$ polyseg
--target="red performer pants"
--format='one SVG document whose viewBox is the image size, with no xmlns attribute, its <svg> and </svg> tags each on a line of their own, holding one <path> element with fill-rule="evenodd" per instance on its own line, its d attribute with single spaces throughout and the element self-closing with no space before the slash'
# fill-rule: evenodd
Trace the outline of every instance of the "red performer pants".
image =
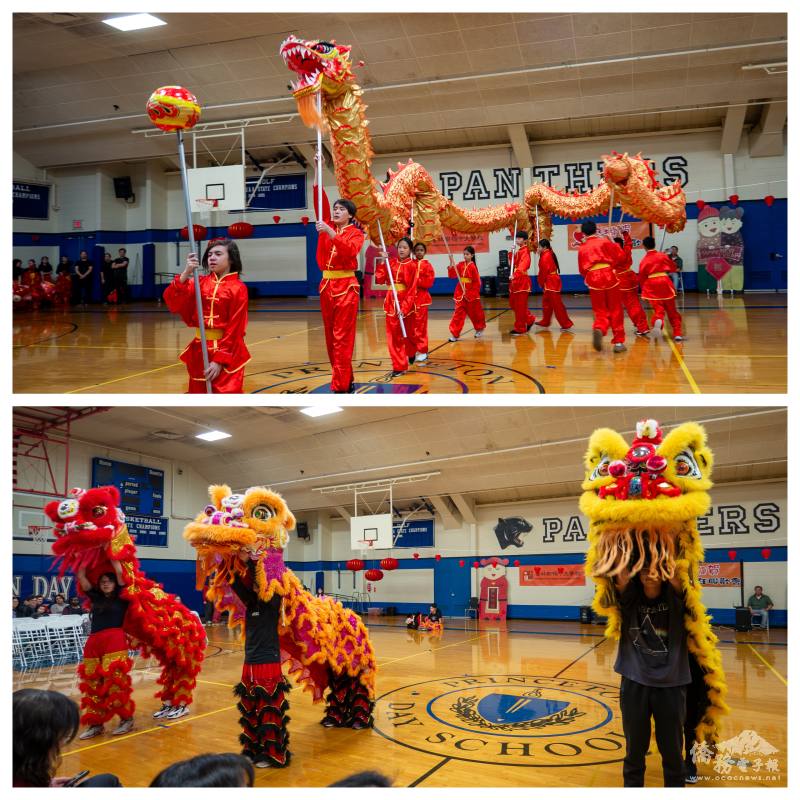
<svg viewBox="0 0 800 800">
<path fill-rule="evenodd" d="M 634 288 L 628 289 L 620 290 L 621 299 L 627 313 L 639 333 L 643 333 L 648 331 L 648 326 L 647 317 L 639 298 L 638 291 Z"/>
<path fill-rule="evenodd" d="M 416 319 L 416 312 L 405 316 L 403 320 L 407 336 L 404 339 L 398 316 L 386 315 L 385 317 L 387 344 L 394 371 L 406 371 L 409 366 L 409 361 L 414 359 L 416 352 L 416 346 L 414 334 Z"/>
<path fill-rule="evenodd" d="M 624 343 L 625 339 L 623 307 L 618 287 L 610 289 L 590 289 L 590 296 L 594 317 L 593 328 L 601 331 L 605 337 L 610 326 L 613 332 L 612 343 Z"/>
<path fill-rule="evenodd" d="M 555 315 L 557 322 L 561 328 L 566 329 L 572 328 L 574 324 L 567 314 L 560 292 L 547 290 L 543 291 L 542 310 L 543 315 L 537 324 L 542 327 L 547 327 L 551 324 L 552 316 Z"/>
<path fill-rule="evenodd" d="M 515 317 L 514 331 L 520 333 L 525 333 L 535 323 L 535 316 L 528 310 L 528 304 L 529 292 L 525 291 L 516 291 L 509 294 L 509 304 L 514 313 Z"/>
<path fill-rule="evenodd" d="M 661 300 L 649 300 L 654 312 L 651 319 L 651 328 L 657 320 L 662 320 L 662 324 L 666 313 L 672 328 L 672 336 L 682 336 L 682 318 L 676 307 L 675 298 Z"/>
<path fill-rule="evenodd" d="M 234 693 L 239 699 L 237 708 L 241 716 L 239 721 L 242 729 L 240 740 L 243 755 L 255 763 L 266 762 L 273 766 L 282 767 L 288 765 L 291 755 L 288 749 L 289 737 L 286 725 L 288 721 L 287 712 L 289 706 L 286 695 L 291 688 L 283 677 L 280 663 L 254 664 L 244 663 L 241 682 L 234 687 Z"/>
<path fill-rule="evenodd" d="M 452 336 L 459 337 L 461 333 L 466 317 L 468 316 L 476 332 L 484 330 L 486 326 L 485 316 L 480 299 L 466 301 L 462 300 L 456 302 L 453 316 L 450 323 L 449 329 Z"/>
<path fill-rule="evenodd" d="M 128 655 L 128 648 L 126 636 L 121 628 L 110 628 L 90 635 L 85 644 L 83 662 L 78 666 L 79 686 L 81 693 L 82 725 L 102 725 L 117 715 L 123 720 L 132 718 L 136 706 L 132 698 L 132 687 L 130 673 L 132 662 Z"/>
<path fill-rule="evenodd" d="M 234 372 L 227 372 L 224 366 L 217 379 L 211 383 L 212 393 L 243 393 L 244 367 L 241 368 Z M 203 371 L 201 361 L 200 377 L 193 376 L 191 370 L 189 373 L 189 385 L 187 393 L 194 394 L 206 394 L 207 392 L 205 379 L 202 376 Z"/>
<path fill-rule="evenodd" d="M 429 343 L 428 342 L 428 306 L 424 305 L 417 307 L 414 316 L 414 332 L 413 336 L 416 348 L 415 353 L 424 354 L 428 352 Z"/>
<path fill-rule="evenodd" d="M 356 330 L 356 318 L 358 313 L 359 299 L 358 293 L 352 289 L 336 297 L 332 297 L 329 288 L 320 295 L 320 302 L 328 354 L 332 371 L 331 390 L 335 392 L 347 392 L 353 380 L 352 361 Z"/>
</svg>

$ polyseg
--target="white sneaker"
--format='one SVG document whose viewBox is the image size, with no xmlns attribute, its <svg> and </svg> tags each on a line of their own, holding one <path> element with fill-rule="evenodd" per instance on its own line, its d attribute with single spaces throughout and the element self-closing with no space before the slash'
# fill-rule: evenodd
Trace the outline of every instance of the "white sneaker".
<svg viewBox="0 0 800 800">
<path fill-rule="evenodd" d="M 133 729 L 134 725 L 134 718 L 133 717 L 121 721 L 119 726 L 111 734 L 117 736 L 122 735 L 129 733 Z"/>
<path fill-rule="evenodd" d="M 270 762 L 264 761 L 254 762 L 254 767 L 260 769 L 264 768 L 268 768 L 271 766 Z"/>
<path fill-rule="evenodd" d="M 175 707 L 174 707 L 165 715 L 167 719 L 174 720 L 172 719 L 177 719 L 188 714 L 189 712 L 189 707 L 185 705 L 180 705 Z"/>
<path fill-rule="evenodd" d="M 624 352 L 627 350 L 626 346 L 622 343 L 615 343 L 613 347 L 613 352 L 616 353 Z"/>
<path fill-rule="evenodd" d="M 458 341 L 458 337 L 453 336 L 451 335 L 448 339 L 449 342 L 454 342 Z"/>
<path fill-rule="evenodd" d="M 88 728 L 77 737 L 81 740 L 86 740 L 103 734 L 105 729 L 103 725 L 93 725 Z"/>
<path fill-rule="evenodd" d="M 415 357 L 415 359 L 414 363 L 421 364 L 419 363 L 424 363 L 427 359 L 429 354 L 425 353 L 417 353 Z"/>
<path fill-rule="evenodd" d="M 474 338 L 478 339 L 482 337 L 483 335 L 483 330 L 478 330 L 480 331 L 476 331 L 474 335 Z"/>
<path fill-rule="evenodd" d="M 665 328 L 664 330 L 664 325 L 663 320 L 657 319 L 654 323 L 652 329 L 655 335 L 658 336 L 659 334 L 664 338 L 668 337 Z"/>
<path fill-rule="evenodd" d="M 152 715 L 154 719 L 159 719 L 164 717 L 168 715 L 172 711 L 173 707 L 169 704 L 163 704 L 161 708 Z"/>
<path fill-rule="evenodd" d="M 674 339 L 675 342 L 682 342 L 686 340 L 686 337 L 682 336 L 675 336 Z"/>
</svg>

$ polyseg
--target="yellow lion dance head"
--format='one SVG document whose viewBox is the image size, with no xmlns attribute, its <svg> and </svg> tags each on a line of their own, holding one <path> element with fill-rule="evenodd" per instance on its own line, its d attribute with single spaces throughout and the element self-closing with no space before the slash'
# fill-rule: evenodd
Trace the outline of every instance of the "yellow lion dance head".
<svg viewBox="0 0 800 800">
<path fill-rule="evenodd" d="M 707 445 L 705 429 L 695 423 L 683 423 L 665 436 L 656 420 L 649 419 L 638 422 L 635 437 L 629 445 L 619 433 L 607 428 L 597 429 L 590 438 L 579 509 L 590 519 L 586 572 L 596 583 L 593 609 L 609 619 L 605 635 L 619 639 L 621 618 L 614 578 L 624 572 L 634 575 L 644 571 L 651 577 L 664 581 L 678 577 L 684 591 L 686 607 L 684 621 L 690 655 L 695 662 L 693 672 L 702 676 L 707 702 L 698 716 L 697 739 L 717 739 L 719 719 L 728 709 L 724 701 L 727 688 L 717 641 L 701 598 L 698 571 L 704 557 L 696 520 L 709 511 L 713 456 Z"/>
</svg>

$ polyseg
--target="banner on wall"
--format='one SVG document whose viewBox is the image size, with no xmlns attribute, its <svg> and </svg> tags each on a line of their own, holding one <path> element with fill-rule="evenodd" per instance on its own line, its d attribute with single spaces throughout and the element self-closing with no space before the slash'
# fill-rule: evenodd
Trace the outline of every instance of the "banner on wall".
<svg viewBox="0 0 800 800">
<path fill-rule="evenodd" d="M 25 182 L 14 182 L 12 196 L 12 214 L 14 218 L 47 220 L 49 216 L 49 200 L 50 186 Z"/>
<path fill-rule="evenodd" d="M 434 519 L 428 519 L 426 520 L 416 520 L 408 521 L 403 525 L 400 523 L 393 523 L 393 546 L 399 548 L 421 548 L 434 546 Z"/>
<path fill-rule="evenodd" d="M 623 238 L 623 232 L 627 231 L 632 239 L 634 249 L 643 249 L 642 239 L 651 235 L 649 223 L 639 222 L 623 222 L 610 225 L 601 223 L 597 223 L 597 235 L 606 236 L 611 233 L 612 238 Z M 583 242 L 584 238 L 580 224 L 568 224 L 568 250 L 577 251 Z"/>
<path fill-rule="evenodd" d="M 246 179 L 245 186 L 245 196 L 248 201 L 247 211 L 268 211 L 292 209 L 307 209 L 306 188 L 306 173 L 293 173 L 284 175 L 265 177 L 259 185 L 259 179 L 255 177 Z"/>
<path fill-rule="evenodd" d="M 543 565 L 521 566 L 519 570 L 519 586 L 584 586 L 586 582 L 583 564 L 555 565 Z"/>
<path fill-rule="evenodd" d="M 737 562 L 731 563 L 704 563 L 699 566 L 699 581 L 702 586 L 707 587 L 740 588 L 742 584 L 741 563 Z"/>
<path fill-rule="evenodd" d="M 447 240 L 447 248 L 441 239 L 434 240 L 427 245 L 427 254 L 448 254 L 448 248 L 456 263 L 462 260 L 462 251 L 467 245 L 471 245 L 477 253 L 489 253 L 489 233 L 464 233 L 450 230 L 445 227 L 444 234 Z"/>
<path fill-rule="evenodd" d="M 126 522 L 128 530 L 137 546 L 158 547 L 168 547 L 168 518 L 160 517 L 133 515 L 126 515 Z"/>
</svg>

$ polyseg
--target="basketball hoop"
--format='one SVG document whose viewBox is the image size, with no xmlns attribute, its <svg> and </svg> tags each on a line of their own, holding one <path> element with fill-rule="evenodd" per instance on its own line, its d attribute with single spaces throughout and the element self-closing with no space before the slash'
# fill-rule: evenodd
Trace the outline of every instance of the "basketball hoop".
<svg viewBox="0 0 800 800">
<path fill-rule="evenodd" d="M 201 198 L 196 198 L 194 202 L 196 209 L 196 213 L 199 223 L 206 228 L 212 227 L 212 212 L 216 210 L 219 202 L 217 199 Z"/>
<path fill-rule="evenodd" d="M 47 533 L 51 530 L 51 526 L 32 525 L 28 525 L 28 533 L 34 542 L 39 543 L 47 543 Z"/>
</svg>

